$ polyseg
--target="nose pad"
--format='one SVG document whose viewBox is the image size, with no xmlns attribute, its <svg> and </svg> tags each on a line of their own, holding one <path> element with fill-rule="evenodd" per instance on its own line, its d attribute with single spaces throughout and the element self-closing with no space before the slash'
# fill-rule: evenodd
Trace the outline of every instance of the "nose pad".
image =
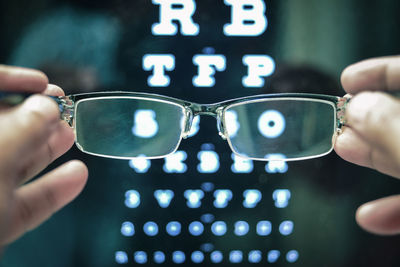
<svg viewBox="0 0 400 267">
<path fill-rule="evenodd" d="M 223 114 L 222 110 L 218 110 L 217 113 L 217 126 L 218 132 L 222 139 L 225 140 L 227 139 L 225 128 L 225 126 L 223 120 Z"/>
<path fill-rule="evenodd" d="M 189 136 L 193 121 L 193 112 L 188 108 L 186 108 L 185 111 L 185 115 L 182 119 L 182 126 L 181 126 L 183 130 L 182 138 L 186 139 Z"/>
</svg>

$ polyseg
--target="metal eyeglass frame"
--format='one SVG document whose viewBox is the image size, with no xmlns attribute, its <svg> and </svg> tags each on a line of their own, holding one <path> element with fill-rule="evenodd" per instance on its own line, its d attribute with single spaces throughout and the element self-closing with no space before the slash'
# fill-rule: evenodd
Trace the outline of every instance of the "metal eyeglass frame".
<svg viewBox="0 0 400 267">
<path fill-rule="evenodd" d="M 180 139 L 175 148 L 171 153 L 163 155 L 151 157 L 145 157 L 149 159 L 163 158 L 176 152 L 180 144 L 181 140 L 188 137 L 194 117 L 198 115 L 208 115 L 217 118 L 217 128 L 220 136 L 227 141 L 232 151 L 238 156 L 253 160 L 269 161 L 274 159 L 262 158 L 251 158 L 236 152 L 227 136 L 224 118 L 224 112 L 231 107 L 237 105 L 258 102 L 267 99 L 307 100 L 327 103 L 333 106 L 335 113 L 335 126 L 332 143 L 332 148 L 325 153 L 313 156 L 297 158 L 278 159 L 282 161 L 291 161 L 309 159 L 323 156 L 331 152 L 337 135 L 341 133 L 343 124 L 345 126 L 345 109 L 347 104 L 351 98 L 319 94 L 297 93 L 288 93 L 264 94 L 237 98 L 210 104 L 200 104 L 162 95 L 138 92 L 116 91 L 108 91 L 104 92 L 98 92 L 77 94 L 57 97 L 53 96 L 48 96 L 56 101 L 59 106 L 60 114 L 61 119 L 67 122 L 75 131 L 74 120 L 77 105 L 86 99 L 100 99 L 118 97 L 148 100 L 167 103 L 179 106 L 183 109 L 185 117 L 185 123 L 181 134 Z M 16 105 L 32 94 L 26 93 L 22 93 L 0 92 L 0 103 L 8 105 Z M 110 158 L 126 159 L 130 159 L 133 157 L 122 157 L 96 154 L 86 151 L 75 141 L 78 148 L 82 151 L 89 154 Z"/>
<path fill-rule="evenodd" d="M 258 102 L 267 99 L 307 100 L 321 102 L 329 104 L 333 106 L 335 113 L 335 125 L 331 149 L 325 153 L 306 157 L 294 158 L 278 159 L 284 161 L 289 161 L 302 160 L 324 156 L 332 151 L 336 136 L 341 133 L 342 126 L 345 124 L 345 108 L 350 99 L 349 97 L 342 97 L 318 94 L 298 93 L 263 94 L 232 99 L 216 103 L 208 104 L 200 104 L 171 97 L 155 94 L 137 92 L 115 91 L 109 91 L 105 92 L 98 92 L 77 94 L 59 97 L 52 97 L 59 105 L 61 114 L 61 118 L 74 128 L 74 119 L 77 105 L 82 101 L 90 99 L 121 98 L 141 99 L 172 104 L 179 106 L 183 109 L 185 118 L 184 119 L 185 123 L 181 133 L 180 139 L 175 148 L 171 153 L 163 155 L 144 158 L 150 159 L 163 158 L 175 152 L 178 148 L 182 139 L 186 139 L 189 135 L 194 117 L 198 115 L 208 115 L 216 118 L 217 122 L 217 127 L 219 134 L 223 139 L 228 141 L 229 146 L 234 153 L 238 156 L 253 160 L 269 161 L 274 159 L 248 157 L 235 151 L 227 134 L 224 119 L 224 112 L 229 108 L 237 105 Z M 96 154 L 86 151 L 76 142 L 76 144 L 81 151 L 93 155 L 111 158 L 126 159 L 130 159 L 133 157 L 122 157 Z"/>
</svg>

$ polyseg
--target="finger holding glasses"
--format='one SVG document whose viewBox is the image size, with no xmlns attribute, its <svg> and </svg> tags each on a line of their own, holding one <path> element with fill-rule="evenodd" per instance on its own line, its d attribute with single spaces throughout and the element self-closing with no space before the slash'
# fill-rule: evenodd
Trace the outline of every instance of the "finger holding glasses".
<svg viewBox="0 0 400 267">
<path fill-rule="evenodd" d="M 350 66 L 343 71 L 341 79 L 344 89 L 350 94 L 354 95 L 348 105 L 346 111 L 346 124 L 341 135 L 337 139 L 335 149 L 338 155 L 344 159 L 359 165 L 369 167 L 400 179 L 400 100 L 393 96 L 394 92 L 400 90 L 400 56 L 393 56 L 366 60 Z M 356 217 L 359 224 L 368 231 L 379 234 L 400 234 L 400 195 L 383 198 L 367 203 L 360 207 L 357 212 Z"/>
<path fill-rule="evenodd" d="M 39 71 L 23 68 L 0 65 L 0 87 L 2 91 L 34 94 L 19 105 L 15 106 L 2 105 L 0 111 L 0 124 L 2 130 L 0 136 L 0 247 L 16 239 L 25 232 L 34 228 L 71 200 L 82 190 L 87 178 L 87 170 L 83 163 L 76 161 L 69 162 L 29 184 L 24 184 L 43 169 L 55 159 L 67 151 L 73 143 L 74 138 L 73 131 L 63 122 L 59 118 L 59 111 L 56 103 L 47 97 L 38 94 L 61 96 L 65 94 L 60 87 L 49 85 L 47 76 Z"/>
</svg>

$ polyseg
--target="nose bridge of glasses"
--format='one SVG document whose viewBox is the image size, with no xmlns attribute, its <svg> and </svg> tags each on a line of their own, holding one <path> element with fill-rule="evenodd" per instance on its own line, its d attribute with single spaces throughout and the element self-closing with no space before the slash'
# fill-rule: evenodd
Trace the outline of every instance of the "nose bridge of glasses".
<svg viewBox="0 0 400 267">
<path fill-rule="evenodd" d="M 183 138 L 187 138 L 189 135 L 192 126 L 193 120 L 195 116 L 200 116 L 204 115 L 207 116 L 211 116 L 217 119 L 217 126 L 219 133 L 220 134 L 222 138 L 226 139 L 224 135 L 224 129 L 222 121 L 222 108 L 220 105 L 216 104 L 203 104 L 191 103 L 191 105 L 186 107 L 185 113 L 186 117 L 186 121 L 184 126 L 183 129 Z"/>
</svg>

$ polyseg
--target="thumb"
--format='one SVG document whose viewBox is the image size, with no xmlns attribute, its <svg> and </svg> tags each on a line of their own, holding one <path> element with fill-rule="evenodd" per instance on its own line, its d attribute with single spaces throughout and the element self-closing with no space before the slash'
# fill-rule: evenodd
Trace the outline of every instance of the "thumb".
<svg viewBox="0 0 400 267">
<path fill-rule="evenodd" d="M 346 121 L 348 126 L 362 139 L 369 145 L 370 149 L 368 150 L 370 163 L 370 167 L 374 168 L 382 172 L 398 177 L 400 177 L 400 100 L 387 94 L 380 92 L 362 92 L 352 98 L 346 110 Z"/>
</svg>

